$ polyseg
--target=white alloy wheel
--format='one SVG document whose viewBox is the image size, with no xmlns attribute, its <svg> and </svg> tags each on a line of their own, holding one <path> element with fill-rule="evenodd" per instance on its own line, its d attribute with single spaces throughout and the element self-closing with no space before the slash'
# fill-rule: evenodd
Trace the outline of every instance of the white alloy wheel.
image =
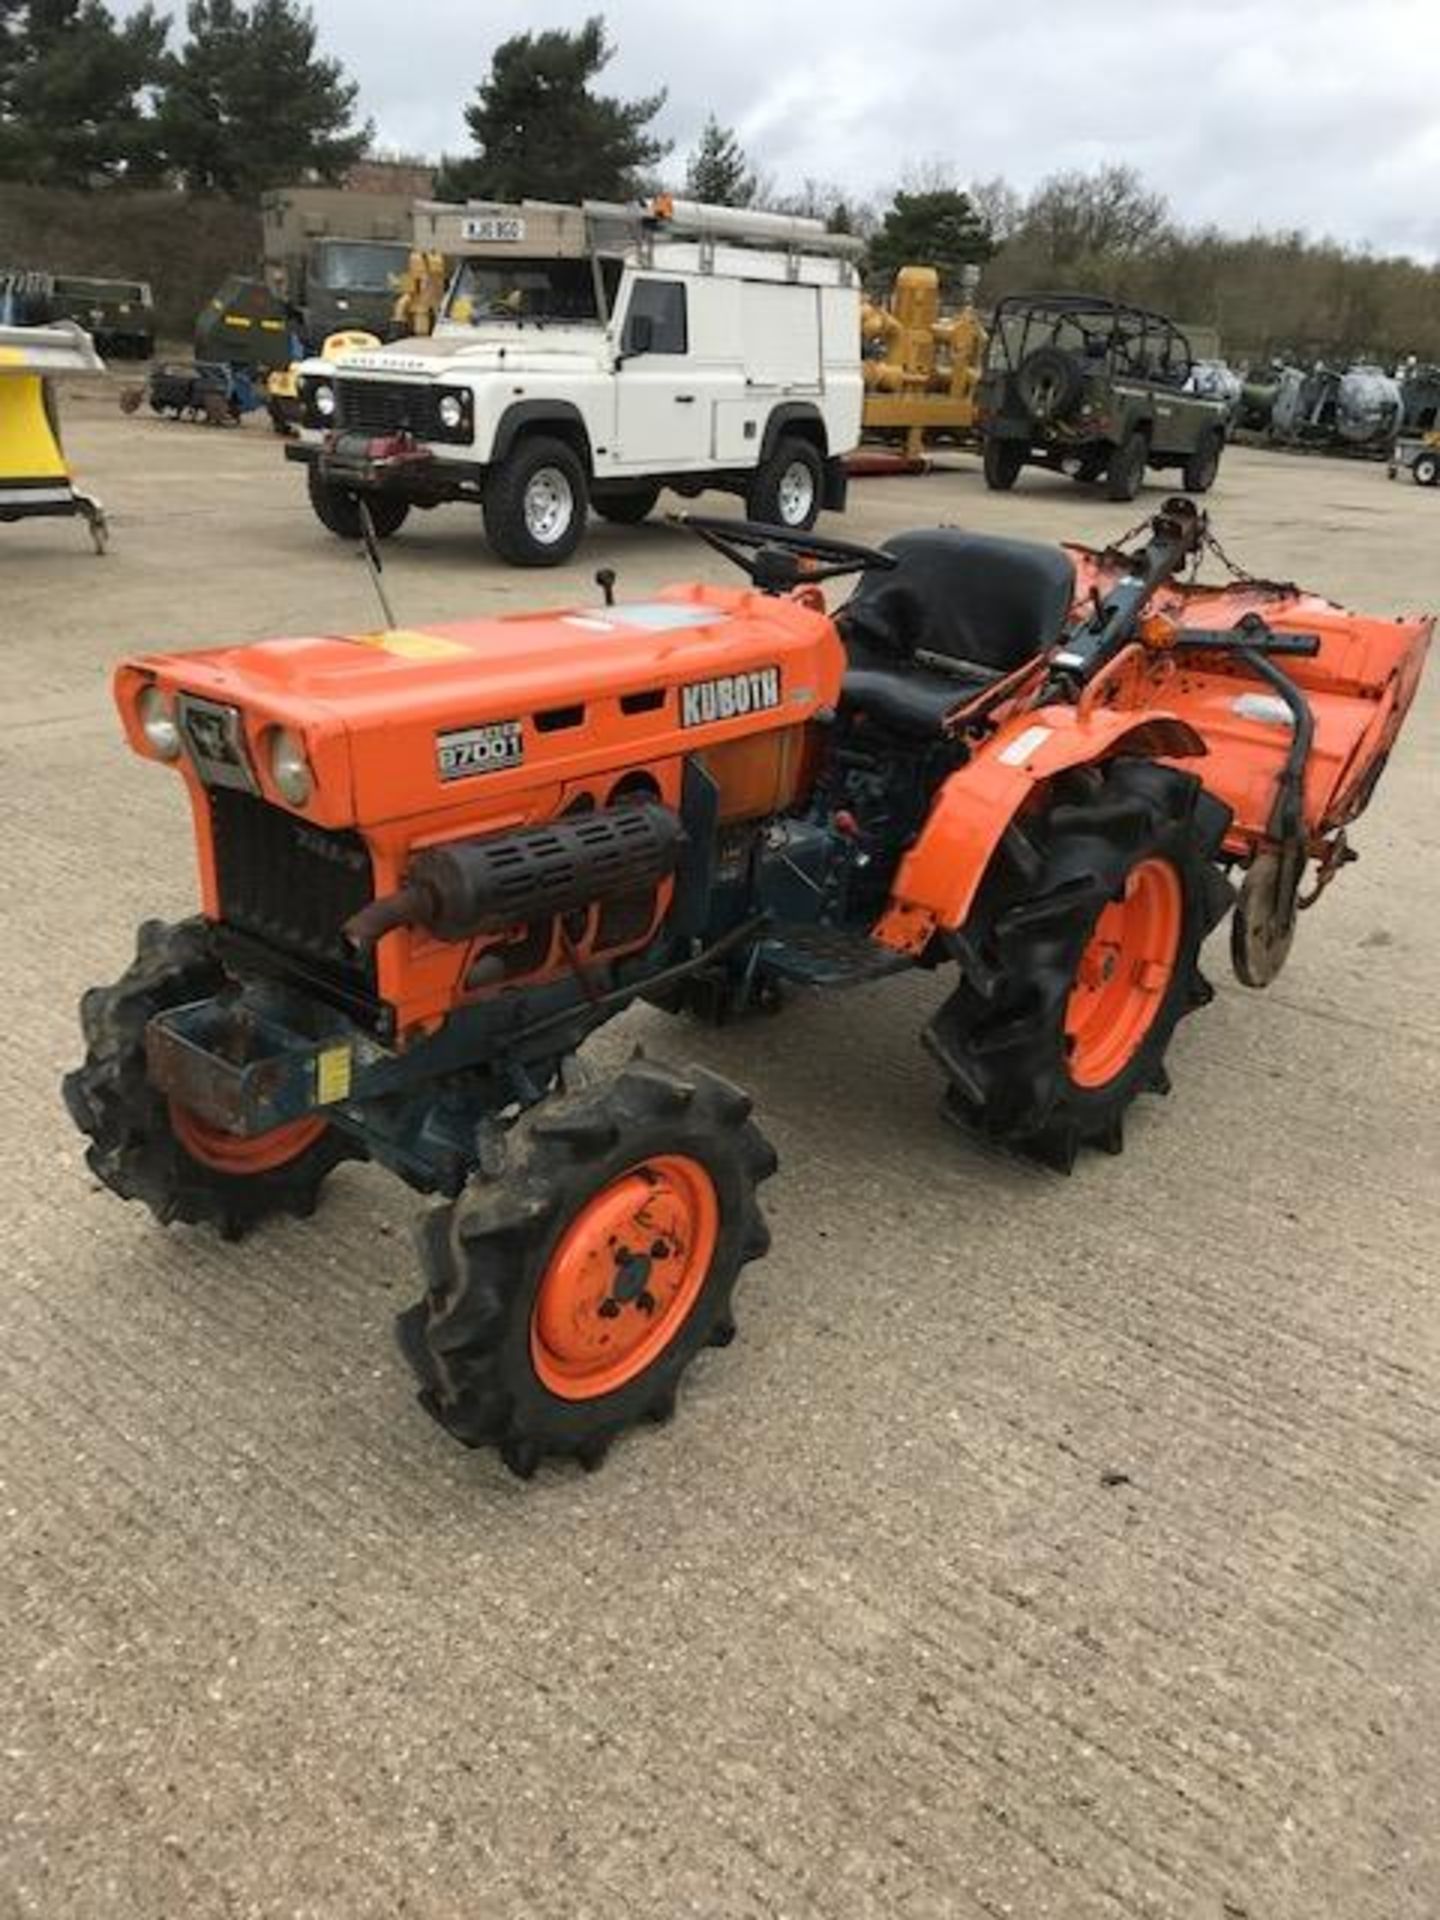
<svg viewBox="0 0 1440 1920">
<path fill-rule="evenodd" d="M 786 467 L 780 478 L 777 493 L 780 521 L 785 527 L 798 528 L 806 526 L 813 512 L 815 500 L 815 482 L 812 470 L 804 460 L 796 459 Z"/>
<path fill-rule="evenodd" d="M 524 486 L 523 507 L 526 530 L 538 545 L 551 546 L 564 539 L 573 522 L 575 513 L 575 497 L 570 478 L 557 467 L 543 466 L 536 469 Z"/>
</svg>

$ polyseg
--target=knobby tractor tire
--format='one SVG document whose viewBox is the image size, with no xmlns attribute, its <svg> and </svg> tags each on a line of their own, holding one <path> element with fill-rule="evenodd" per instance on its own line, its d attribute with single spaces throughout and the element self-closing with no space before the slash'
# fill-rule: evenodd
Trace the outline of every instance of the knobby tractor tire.
<svg viewBox="0 0 1440 1920">
<path fill-rule="evenodd" d="M 136 960 L 113 986 L 88 990 L 79 1009 L 87 1048 L 84 1064 L 64 1077 L 63 1095 L 72 1120 L 92 1141 L 85 1158 L 93 1173 L 120 1197 L 142 1201 L 161 1222 L 209 1223 L 228 1240 L 237 1239 L 265 1217 L 282 1213 L 308 1218 L 327 1174 L 343 1159 L 363 1157 L 336 1129 L 303 1122 L 246 1145 L 212 1133 L 194 1118 L 181 1115 L 180 1126 L 201 1151 L 208 1137 L 217 1165 L 198 1158 L 182 1143 L 170 1104 L 147 1078 L 145 1031 L 152 1017 L 167 1009 L 212 996 L 226 977 L 213 953 L 206 923 L 198 918 L 170 925 L 154 920 L 139 927 Z"/>
<path fill-rule="evenodd" d="M 1231 812 L 1203 789 L 1196 776 L 1142 760 L 1121 759 L 1068 777 L 1046 810 L 1012 827 L 964 931 L 961 983 L 931 1023 L 924 1040 L 950 1080 L 946 1114 L 981 1134 L 1068 1173 L 1082 1144 L 1120 1152 L 1125 1111 L 1141 1091 L 1168 1092 L 1165 1053 L 1178 1020 L 1213 997 L 1197 963 L 1201 944 L 1232 904 L 1232 890 L 1215 863 Z"/>
<path fill-rule="evenodd" d="M 356 541 L 361 539 L 363 531 L 360 496 L 356 492 L 322 479 L 315 464 L 307 468 L 307 490 L 312 510 L 321 524 L 338 537 Z M 411 503 L 394 494 L 372 493 L 365 497 L 376 539 L 386 539 L 398 531 L 408 517 Z"/>
<path fill-rule="evenodd" d="M 682 1072 L 638 1057 L 620 1072 L 577 1093 L 552 1095 L 523 1118 L 507 1138 L 504 1168 L 476 1174 L 457 1200 L 425 1217 L 418 1234 L 428 1293 L 397 1320 L 401 1348 L 420 1380 L 422 1403 L 449 1432 L 469 1447 L 495 1445 L 511 1471 L 528 1478 L 545 1455 L 577 1458 L 586 1468 L 598 1467 L 615 1435 L 642 1420 L 665 1421 L 673 1411 L 678 1381 L 699 1350 L 734 1338 L 731 1296 L 741 1266 L 767 1252 L 769 1235 L 757 1202 L 756 1187 L 776 1169 L 776 1154 L 750 1118 L 751 1099 L 736 1087 L 699 1067 Z"/>
</svg>

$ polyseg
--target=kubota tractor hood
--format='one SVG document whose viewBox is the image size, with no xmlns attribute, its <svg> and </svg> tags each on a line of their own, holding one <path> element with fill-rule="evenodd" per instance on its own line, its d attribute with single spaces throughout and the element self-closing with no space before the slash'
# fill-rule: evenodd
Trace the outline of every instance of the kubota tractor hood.
<svg viewBox="0 0 1440 1920">
<path fill-rule="evenodd" d="M 217 777 L 204 744 L 229 745 L 234 762 L 218 778 L 284 805 L 267 774 L 277 728 L 301 740 L 316 778 L 302 817 L 327 826 L 372 825 L 451 806 L 473 806 L 480 787 L 503 807 L 507 797 L 617 765 L 648 765 L 767 726 L 798 726 L 838 700 L 844 652 L 824 611 L 747 590 L 689 586 L 668 589 L 653 600 L 425 627 L 286 639 L 188 654 L 139 656 L 121 665 L 115 693 L 132 747 L 153 758 L 138 706 L 151 685 L 175 709 L 182 770 L 202 785 Z"/>
</svg>

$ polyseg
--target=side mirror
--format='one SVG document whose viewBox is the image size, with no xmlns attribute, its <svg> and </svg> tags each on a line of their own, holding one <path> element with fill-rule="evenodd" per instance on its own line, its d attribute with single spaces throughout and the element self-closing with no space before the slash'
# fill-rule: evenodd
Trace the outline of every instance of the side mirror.
<svg viewBox="0 0 1440 1920">
<path fill-rule="evenodd" d="M 646 314 L 634 314 L 627 321 L 622 339 L 621 359 L 626 359 L 643 356 L 653 351 L 654 339 L 654 318 Z"/>
</svg>

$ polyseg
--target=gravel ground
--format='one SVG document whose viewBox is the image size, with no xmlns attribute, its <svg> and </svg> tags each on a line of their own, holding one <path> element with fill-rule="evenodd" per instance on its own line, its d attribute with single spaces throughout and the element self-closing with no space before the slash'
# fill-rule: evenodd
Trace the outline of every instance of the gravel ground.
<svg viewBox="0 0 1440 1920">
<path fill-rule="evenodd" d="M 1286 1920 L 1431 1920 L 1440 1907 L 1440 1317 L 1436 1316 L 1440 693 L 1432 677 L 1358 840 L 1363 856 L 1306 922 L 1286 976 L 1263 998 L 1235 986 L 1216 944 L 1217 1001 L 1178 1036 L 1172 1099 L 1145 1103 L 1122 1159 L 1088 1158 L 1068 1181 L 985 1155 L 945 1128 L 918 1033 L 937 988 L 919 980 L 798 1002 L 783 1022 L 709 1033 L 636 1012 L 596 1043 L 702 1060 L 754 1088 L 783 1165 L 766 1190 L 776 1250 L 741 1283 L 739 1340 L 696 1364 L 674 1425 L 628 1439 L 598 1476 L 551 1469 L 527 1486 L 449 1442 L 417 1409 L 388 1328 L 417 1291 L 412 1196 L 373 1170 L 343 1169 L 314 1222 L 269 1227 L 236 1249 L 154 1223 L 91 1185 L 56 1087 L 77 1052 L 76 996 L 125 965 L 136 920 L 191 906 L 190 835 L 179 786 L 122 749 L 106 677 L 121 652 L 374 623 L 364 573 L 311 519 L 271 437 L 120 419 L 110 395 L 82 394 L 69 411 L 71 453 L 113 513 L 114 550 L 98 562 L 74 525 L 0 526 L 3 1025 L 0 1029 L 0 1469 L 3 1473 L 0 1914 L 59 1920 L 565 1916 Z M 1222 538 L 1244 560 L 1377 612 L 1440 604 L 1440 499 L 1367 465 L 1233 451 L 1211 504 Z M 597 533 L 562 577 L 528 576 L 493 565 L 466 510 L 424 518 L 392 548 L 386 582 L 406 622 L 592 595 L 591 570 L 612 563 L 630 592 L 722 565 L 665 524 Z M 987 496 L 969 459 L 938 475 L 858 484 L 843 530 L 862 538 L 941 519 L 1041 536 L 1114 534 L 1136 514 L 1051 477 Z"/>
</svg>

